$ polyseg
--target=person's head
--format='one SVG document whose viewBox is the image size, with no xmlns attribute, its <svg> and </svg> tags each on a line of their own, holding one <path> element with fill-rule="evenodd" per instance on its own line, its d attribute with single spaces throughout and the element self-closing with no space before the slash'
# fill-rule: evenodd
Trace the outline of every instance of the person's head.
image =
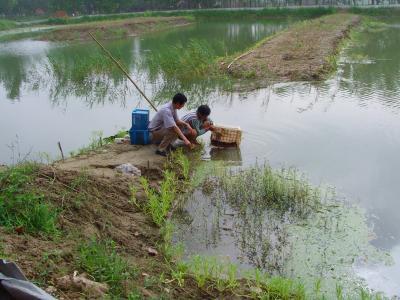
<svg viewBox="0 0 400 300">
<path fill-rule="evenodd" d="M 181 93 L 177 93 L 173 98 L 172 102 L 175 109 L 180 109 L 184 106 L 187 101 L 187 99 L 185 95 Z"/>
<path fill-rule="evenodd" d="M 199 120 L 204 121 L 207 119 L 211 112 L 211 110 L 209 106 L 207 105 L 200 105 L 197 110 L 197 116 Z"/>
</svg>

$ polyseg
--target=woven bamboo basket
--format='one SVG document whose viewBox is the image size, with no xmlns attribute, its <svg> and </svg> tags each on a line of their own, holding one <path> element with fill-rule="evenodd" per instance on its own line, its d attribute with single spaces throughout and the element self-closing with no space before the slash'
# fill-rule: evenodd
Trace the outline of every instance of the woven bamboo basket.
<svg viewBox="0 0 400 300">
<path fill-rule="evenodd" d="M 227 147 L 234 146 L 240 146 L 241 141 L 242 137 L 242 132 L 240 128 L 238 127 L 233 127 L 218 125 L 214 125 L 214 130 L 211 135 L 211 144 L 217 146 Z"/>
</svg>

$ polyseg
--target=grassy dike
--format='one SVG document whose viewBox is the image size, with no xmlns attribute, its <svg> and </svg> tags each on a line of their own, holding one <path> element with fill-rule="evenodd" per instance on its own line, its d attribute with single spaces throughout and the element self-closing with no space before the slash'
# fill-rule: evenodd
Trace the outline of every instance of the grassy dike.
<svg viewBox="0 0 400 300">
<path fill-rule="evenodd" d="M 309 21 L 304 21 L 297 24 L 284 31 L 264 40 L 248 51 L 240 55 L 233 59 L 227 60 L 222 64 L 221 69 L 236 78 L 243 79 L 250 79 L 258 81 L 275 80 L 321 80 L 335 68 L 335 58 L 339 50 L 341 41 L 348 36 L 350 29 L 360 23 L 360 17 L 352 14 L 340 13 L 322 17 Z"/>
<path fill-rule="evenodd" d="M 1 37 L 0 42 L 31 37 L 37 39 L 56 41 L 63 41 L 86 40 L 90 38 L 88 34 L 89 31 L 94 31 L 99 39 L 114 39 L 123 38 L 128 36 L 137 35 L 170 27 L 186 25 L 196 20 L 200 22 L 209 19 L 230 19 L 285 18 L 289 17 L 298 18 L 313 18 L 337 12 L 335 8 L 301 8 L 297 9 L 277 8 L 266 8 L 257 10 L 246 9 L 234 10 L 217 9 L 197 10 L 167 11 L 161 11 L 133 13 L 114 14 L 95 16 L 86 16 L 70 18 L 50 18 L 39 24 L 42 26 L 50 25 L 48 30 L 41 32 L 27 32 Z M 4 19 L 0 23 L 0 30 L 15 28 L 17 24 L 13 21 Z"/>
<path fill-rule="evenodd" d="M 336 12 L 336 8 L 317 7 L 319 8 L 299 8 L 295 9 L 283 8 L 246 9 L 235 9 L 231 10 L 225 9 L 214 9 L 192 10 L 162 11 L 150 11 L 135 13 L 117 14 L 113 14 L 97 16 L 85 16 L 74 18 L 49 18 L 46 23 L 47 25 L 76 24 L 102 21 L 119 20 L 141 17 L 162 17 L 183 16 L 187 16 L 198 19 L 206 19 L 215 18 L 219 19 L 223 18 L 232 19 L 263 18 L 270 17 L 268 18 L 296 17 L 309 18 L 321 16 L 327 14 L 331 14 Z"/>
<path fill-rule="evenodd" d="M 116 39 L 139 35 L 149 32 L 163 30 L 167 28 L 189 25 L 192 21 L 192 19 L 188 17 L 138 17 L 136 18 L 117 20 L 108 20 L 76 24 L 63 25 L 53 29 L 48 33 L 40 37 L 40 39 L 55 41 L 87 40 L 91 39 L 89 32 L 93 32 L 96 36 L 98 38 L 102 40 L 109 39 Z"/>
</svg>

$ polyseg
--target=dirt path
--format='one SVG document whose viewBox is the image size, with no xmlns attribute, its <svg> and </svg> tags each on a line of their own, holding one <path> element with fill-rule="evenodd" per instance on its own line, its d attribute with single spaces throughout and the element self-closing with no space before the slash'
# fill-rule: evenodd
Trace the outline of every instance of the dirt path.
<svg viewBox="0 0 400 300">
<path fill-rule="evenodd" d="M 339 48 L 340 42 L 348 35 L 349 29 L 360 22 L 360 17 L 352 14 L 341 13 L 322 17 L 311 21 L 304 21 L 273 37 L 267 39 L 258 46 L 236 59 L 233 63 L 229 62 L 224 64 L 223 68 L 233 76 L 242 79 L 269 80 L 273 79 L 286 80 L 320 80 L 335 67 L 335 56 Z"/>
<path fill-rule="evenodd" d="M 120 144 L 111 144 L 106 146 L 95 152 L 66 159 L 64 162 L 60 161 L 54 164 L 55 167 L 61 170 L 78 172 L 83 171 L 87 172 L 92 175 L 96 176 L 112 178 L 120 175 L 114 168 L 122 164 L 129 163 L 138 168 L 145 174 L 152 171 L 162 171 L 165 158 L 154 154 L 156 147 L 151 145 L 147 146 Z"/>
<path fill-rule="evenodd" d="M 136 18 L 121 20 L 94 22 L 71 25 L 65 25 L 58 26 L 50 32 L 40 36 L 40 40 L 61 41 L 84 40 L 90 40 L 89 32 L 93 32 L 98 38 L 105 39 L 113 39 L 139 35 L 144 33 L 175 27 L 188 25 L 191 23 L 189 19 L 185 17 L 136 17 Z"/>
</svg>

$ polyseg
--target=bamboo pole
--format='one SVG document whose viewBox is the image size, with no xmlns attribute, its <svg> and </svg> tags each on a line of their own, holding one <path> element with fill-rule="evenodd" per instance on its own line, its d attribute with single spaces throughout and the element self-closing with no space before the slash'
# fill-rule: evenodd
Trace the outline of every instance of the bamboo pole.
<svg viewBox="0 0 400 300">
<path fill-rule="evenodd" d="M 94 36 L 90 31 L 89 34 L 92 38 L 108 56 L 118 67 L 126 76 L 129 79 L 139 92 L 146 100 L 156 112 L 158 111 L 154 104 L 151 101 L 144 93 L 139 87 L 133 80 L 128 73 L 123 67 L 112 55 Z"/>
</svg>

